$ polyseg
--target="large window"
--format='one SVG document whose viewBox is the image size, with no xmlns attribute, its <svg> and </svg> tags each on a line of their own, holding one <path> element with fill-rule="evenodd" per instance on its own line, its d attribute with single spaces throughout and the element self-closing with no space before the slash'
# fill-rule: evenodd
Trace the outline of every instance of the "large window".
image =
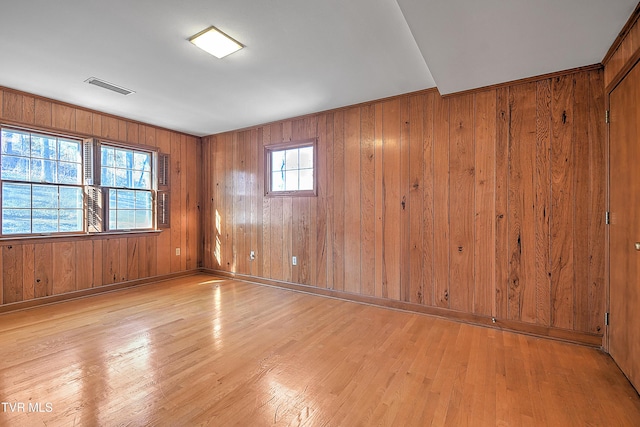
<svg viewBox="0 0 640 427">
<path fill-rule="evenodd" d="M 1 146 L 2 224 L 2 235 L 34 234 L 83 231 L 82 162 L 82 148 L 81 141 L 72 139 L 20 130 L 3 128 L 1 132 Z"/>
<path fill-rule="evenodd" d="M 266 194 L 274 196 L 281 195 L 293 195 L 306 196 L 315 195 L 315 139 L 275 145 L 265 147 L 266 170 L 265 177 L 265 184 Z"/>
<path fill-rule="evenodd" d="M 70 137 L 8 127 L 2 127 L 1 132 L 0 177 L 0 227 L 2 236 L 36 235 L 58 233 L 95 233 L 113 231 L 148 230 L 168 226 L 168 174 L 169 170 L 168 155 L 159 155 L 154 151 L 103 142 L 93 139 L 84 141 Z M 155 203 L 161 199 L 162 216 L 159 220 Z M 154 165 L 159 165 L 160 176 L 156 176 Z"/>
</svg>

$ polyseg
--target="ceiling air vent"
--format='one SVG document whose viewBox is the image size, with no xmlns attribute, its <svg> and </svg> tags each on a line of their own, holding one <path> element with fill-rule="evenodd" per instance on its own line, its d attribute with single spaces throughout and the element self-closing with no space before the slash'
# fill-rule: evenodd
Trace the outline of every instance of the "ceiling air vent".
<svg viewBox="0 0 640 427">
<path fill-rule="evenodd" d="M 104 88 L 118 93 L 124 95 L 128 95 L 136 92 L 120 86 L 118 86 L 100 79 L 93 77 L 91 77 L 84 81 L 90 84 Z"/>
</svg>

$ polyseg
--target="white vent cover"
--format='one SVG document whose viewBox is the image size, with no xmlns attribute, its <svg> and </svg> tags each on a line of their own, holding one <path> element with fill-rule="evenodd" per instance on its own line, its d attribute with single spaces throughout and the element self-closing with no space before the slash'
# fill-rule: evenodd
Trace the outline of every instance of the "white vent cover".
<svg viewBox="0 0 640 427">
<path fill-rule="evenodd" d="M 116 92 L 123 95 L 128 95 L 136 92 L 125 88 L 99 79 L 94 77 L 90 77 L 84 82 L 94 85 Z"/>
</svg>

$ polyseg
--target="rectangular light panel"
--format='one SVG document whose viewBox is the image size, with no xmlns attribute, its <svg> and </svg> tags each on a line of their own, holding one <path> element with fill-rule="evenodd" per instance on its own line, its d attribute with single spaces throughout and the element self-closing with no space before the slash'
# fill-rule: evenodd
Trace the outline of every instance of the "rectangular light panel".
<svg viewBox="0 0 640 427">
<path fill-rule="evenodd" d="M 198 47 L 218 58 L 222 58 L 243 48 L 244 46 L 238 42 L 212 26 L 197 34 L 190 38 L 189 41 Z"/>
</svg>

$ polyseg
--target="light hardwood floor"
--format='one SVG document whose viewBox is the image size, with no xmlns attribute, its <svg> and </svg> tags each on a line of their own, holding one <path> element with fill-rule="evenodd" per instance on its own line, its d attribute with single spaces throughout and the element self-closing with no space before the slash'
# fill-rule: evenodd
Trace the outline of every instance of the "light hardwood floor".
<svg viewBox="0 0 640 427">
<path fill-rule="evenodd" d="M 0 425 L 21 426 L 211 425 L 404 426 L 477 426 L 566 425 L 640 426 L 640 398 L 607 354 L 594 349 L 458 323 L 435 318 L 208 276 L 198 275 L 0 316 L 0 401 L 27 405 L 39 403 L 41 412 L 13 412 L 8 404 L 0 406 Z"/>
</svg>

